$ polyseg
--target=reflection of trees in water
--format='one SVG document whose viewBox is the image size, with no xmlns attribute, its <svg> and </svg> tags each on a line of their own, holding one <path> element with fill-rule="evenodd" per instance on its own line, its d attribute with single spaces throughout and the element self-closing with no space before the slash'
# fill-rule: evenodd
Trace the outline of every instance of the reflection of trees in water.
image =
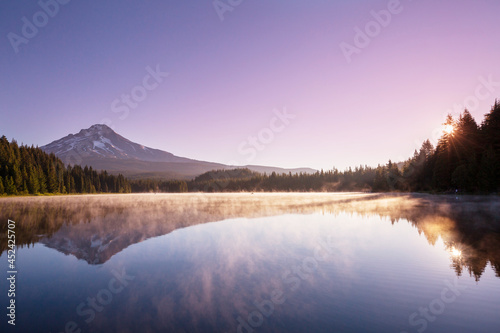
<svg viewBox="0 0 500 333">
<path fill-rule="evenodd" d="M 450 254 L 452 266 L 459 277 L 465 270 L 478 281 L 489 262 L 499 278 L 500 276 L 500 203 L 499 198 L 477 197 L 465 197 L 441 196 L 415 195 L 401 195 L 394 197 L 386 197 L 380 196 L 368 201 L 359 201 L 344 205 L 340 210 L 368 216 L 375 214 L 381 217 L 389 217 L 393 224 L 402 219 L 407 220 L 418 230 L 419 234 L 424 234 L 429 244 L 434 245 L 441 238 Z M 332 212 L 337 213 L 340 209 L 334 208 Z"/>
<path fill-rule="evenodd" d="M 64 225 L 75 225 L 83 223 L 89 223 L 98 216 L 106 216 L 109 212 L 120 210 L 120 207 L 87 205 L 84 200 L 78 201 L 77 196 L 64 201 L 59 198 L 16 198 L 0 200 L 0 220 L 3 221 L 10 219 L 16 222 L 15 232 L 16 234 L 16 246 L 21 248 L 27 246 L 33 245 L 44 238 L 50 237 L 60 229 Z M 2 254 L 7 248 L 6 232 L 7 224 L 1 223 L 0 250 Z"/>
<path fill-rule="evenodd" d="M 500 277 L 500 220 L 498 214 L 493 210 L 489 210 L 490 207 L 482 204 L 477 204 L 483 207 L 478 207 L 474 204 L 462 203 L 450 204 L 449 212 L 445 215 L 428 216 L 424 218 L 416 217 L 408 220 L 426 235 L 426 239 L 435 239 L 440 236 L 450 254 L 452 262 L 451 264 L 459 277 L 465 270 L 478 281 L 489 262 L 495 271 L 497 276 Z M 441 219 L 449 219 L 446 228 L 442 228 Z M 490 212 L 490 214 L 485 214 L 485 212 Z M 441 214 L 438 210 L 437 214 Z"/>
<path fill-rule="evenodd" d="M 62 242 L 69 239 L 77 250 L 66 249 L 64 253 L 71 253 L 92 263 L 101 263 L 128 246 L 152 237 L 162 235 L 182 227 L 237 217 L 258 217 L 292 213 L 303 214 L 321 212 L 336 215 L 346 212 L 363 216 L 377 215 L 383 218 L 389 218 L 393 224 L 400 220 L 408 220 L 433 246 L 440 237 L 450 252 L 451 264 L 459 276 L 465 271 L 479 279 L 489 262 L 500 278 L 500 202 L 498 198 L 478 197 L 462 197 L 397 194 L 393 195 L 375 194 L 252 194 L 204 194 L 170 195 L 126 195 L 23 198 L 11 198 L 0 200 L 0 221 L 16 220 L 16 245 L 22 247 L 41 242 L 55 248 L 65 248 Z M 85 258 L 83 254 L 73 253 L 80 248 L 87 252 L 92 250 L 92 244 L 96 239 L 108 242 L 105 252 L 91 254 L 93 259 Z M 6 223 L 1 223 L 0 248 L 2 254 L 7 248 Z"/>
</svg>

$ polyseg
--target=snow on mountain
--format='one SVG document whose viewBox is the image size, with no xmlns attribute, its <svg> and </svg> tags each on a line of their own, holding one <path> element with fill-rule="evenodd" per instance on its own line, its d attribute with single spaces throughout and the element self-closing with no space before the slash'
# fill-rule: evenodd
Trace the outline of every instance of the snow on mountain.
<svg viewBox="0 0 500 333">
<path fill-rule="evenodd" d="M 82 129 L 78 134 L 71 134 L 42 147 L 43 150 L 49 153 L 53 153 L 61 159 L 69 159 L 77 156 L 81 159 L 90 158 L 103 158 L 137 160 L 155 162 L 189 162 L 193 160 L 176 156 L 170 153 L 156 149 L 153 149 L 133 142 L 121 136 L 105 125 L 101 124 L 96 124 L 87 129 Z"/>
<path fill-rule="evenodd" d="M 217 163 L 195 160 L 176 156 L 168 152 L 147 147 L 124 138 L 105 125 L 98 124 L 74 134 L 70 134 L 40 148 L 48 153 L 53 153 L 66 164 L 75 164 L 92 166 L 95 170 L 105 170 L 114 174 L 120 173 L 127 177 L 134 178 L 191 179 L 205 172 L 218 169 L 229 169 L 237 167 Z M 287 169 L 273 167 L 250 165 L 245 167 L 258 172 L 297 173 L 301 172 L 312 173 L 317 171 L 309 168 Z"/>
</svg>

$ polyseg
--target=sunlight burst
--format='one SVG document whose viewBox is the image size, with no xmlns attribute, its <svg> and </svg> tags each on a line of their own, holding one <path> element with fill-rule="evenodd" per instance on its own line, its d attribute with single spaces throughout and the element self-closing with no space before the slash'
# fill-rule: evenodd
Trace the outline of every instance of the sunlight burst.
<svg viewBox="0 0 500 333">
<path fill-rule="evenodd" d="M 449 124 L 448 125 L 444 125 L 443 130 L 443 132 L 447 134 L 451 134 L 453 133 L 455 129 L 453 125 Z"/>
<path fill-rule="evenodd" d="M 450 252 L 452 256 L 456 257 L 460 257 L 462 255 L 462 251 L 454 247 L 453 246 Z"/>
</svg>

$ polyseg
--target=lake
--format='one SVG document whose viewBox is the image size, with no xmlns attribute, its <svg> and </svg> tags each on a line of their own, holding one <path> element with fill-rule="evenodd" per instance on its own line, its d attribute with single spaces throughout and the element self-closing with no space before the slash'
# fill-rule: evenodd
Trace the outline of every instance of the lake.
<svg viewBox="0 0 500 333">
<path fill-rule="evenodd" d="M 7 323 L 9 280 L 1 279 L 2 332 L 331 332 L 498 332 L 500 328 L 500 199 L 496 197 L 464 196 L 436 196 L 420 194 L 243 193 L 239 194 L 148 194 L 4 198 L 0 199 L 1 236 L 1 267 L 7 277 L 8 263 L 7 220 L 15 220 L 16 249 L 15 328 Z"/>
</svg>

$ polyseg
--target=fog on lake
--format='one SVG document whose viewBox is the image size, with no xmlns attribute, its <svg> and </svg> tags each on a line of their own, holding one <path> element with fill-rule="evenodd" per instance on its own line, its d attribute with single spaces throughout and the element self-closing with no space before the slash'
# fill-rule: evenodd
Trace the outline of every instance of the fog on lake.
<svg viewBox="0 0 500 333">
<path fill-rule="evenodd" d="M 2 198 L 0 204 L 1 232 L 0 239 L 1 262 L 7 265 L 7 219 L 16 221 L 18 281 L 16 326 L 20 331 L 63 332 L 69 328 L 83 332 L 442 332 L 496 332 L 500 326 L 500 200 L 496 197 L 466 196 L 436 196 L 420 194 L 305 193 L 239 193 L 235 194 L 148 194 Z M 8 290 L 7 281 L 2 280 L 0 288 Z"/>
</svg>

